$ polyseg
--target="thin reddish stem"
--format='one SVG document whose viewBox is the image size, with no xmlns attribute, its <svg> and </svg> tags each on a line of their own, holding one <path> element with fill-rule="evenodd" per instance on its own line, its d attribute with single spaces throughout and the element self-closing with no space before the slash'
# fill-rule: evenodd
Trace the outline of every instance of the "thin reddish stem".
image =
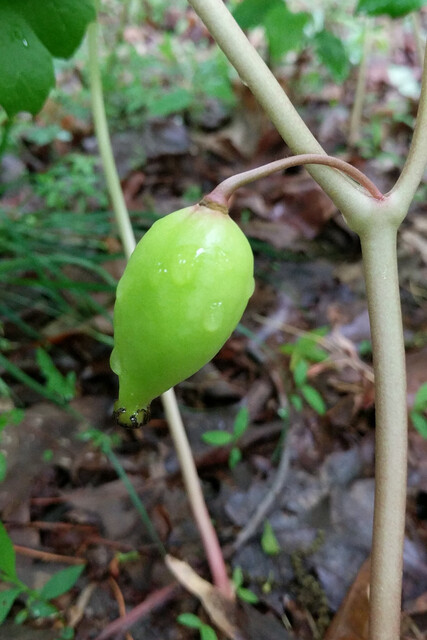
<svg viewBox="0 0 427 640">
<path fill-rule="evenodd" d="M 275 161 L 230 177 L 225 180 L 216 187 L 213 191 L 203 198 L 202 204 L 227 207 L 229 199 L 236 189 L 254 181 L 268 176 L 275 172 L 301 165 L 314 164 L 319 164 L 329 166 L 338 170 L 346 174 L 366 189 L 374 199 L 381 200 L 385 197 L 372 181 L 363 173 L 355 167 L 340 159 L 322 154 L 300 154 Z"/>
</svg>

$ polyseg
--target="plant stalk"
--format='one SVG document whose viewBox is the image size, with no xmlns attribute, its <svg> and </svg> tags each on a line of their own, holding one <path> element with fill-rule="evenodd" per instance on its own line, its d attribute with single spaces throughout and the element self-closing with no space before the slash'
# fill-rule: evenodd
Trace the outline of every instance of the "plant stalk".
<svg viewBox="0 0 427 640">
<path fill-rule="evenodd" d="M 372 340 L 375 380 L 375 398 L 376 432 L 375 477 L 376 481 L 373 535 L 371 558 L 370 608 L 370 640 L 400 640 L 400 621 L 404 532 L 405 524 L 407 471 L 407 424 L 405 355 L 398 280 L 396 248 L 396 228 L 380 223 L 370 225 L 361 236 L 361 240 Z"/>
<path fill-rule="evenodd" d="M 405 164 L 399 177 L 390 194 L 399 199 L 402 210 L 407 210 L 423 177 L 427 162 L 427 48 L 425 51 L 421 92 L 415 128 L 410 148 Z"/>
<path fill-rule="evenodd" d="M 92 109 L 96 134 L 108 189 L 125 254 L 128 260 L 134 249 L 136 244 L 129 215 L 121 187 L 113 154 L 105 108 L 100 69 L 98 61 L 98 22 L 89 25 L 87 33 L 88 37 L 89 69 Z"/>
<path fill-rule="evenodd" d="M 422 66 L 424 57 L 425 45 L 425 38 L 422 34 L 422 31 L 420 21 L 420 14 L 414 10 L 411 15 L 415 45 L 416 46 L 417 60 L 419 65 Z"/>
<path fill-rule="evenodd" d="M 171 434 L 180 462 L 181 470 L 194 516 L 197 514 L 197 523 L 204 546 L 206 555 L 215 584 L 227 598 L 234 598 L 234 593 L 226 569 L 222 553 L 216 533 L 209 516 L 191 449 L 178 407 L 175 394 L 172 389 L 163 394 L 169 400 L 165 404 L 165 411 L 168 422 L 174 425 Z"/>
<path fill-rule="evenodd" d="M 204 499 L 199 479 L 192 455 L 191 450 L 178 408 L 174 391 L 171 389 L 161 396 L 162 402 L 179 461 L 186 491 L 197 527 L 201 536 L 205 552 L 215 584 L 227 597 L 232 597 L 232 587 L 228 578 L 225 564 L 215 530 L 212 525 Z M 89 61 L 89 69 L 94 123 L 108 188 L 121 238 L 127 259 L 131 255 L 135 247 L 135 238 L 118 176 L 113 154 L 105 110 L 100 70 L 98 60 L 98 46 L 97 42 L 98 24 L 93 22 L 88 29 Z"/>
</svg>

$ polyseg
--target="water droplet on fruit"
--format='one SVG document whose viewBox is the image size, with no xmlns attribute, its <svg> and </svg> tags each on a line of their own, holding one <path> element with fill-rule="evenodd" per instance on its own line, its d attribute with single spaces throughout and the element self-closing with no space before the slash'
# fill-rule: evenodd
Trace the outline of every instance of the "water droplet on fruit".
<svg viewBox="0 0 427 640">
<path fill-rule="evenodd" d="M 24 37 L 22 41 L 22 42 L 24 46 L 24 47 L 28 47 L 29 46 L 28 42 Z"/>
<path fill-rule="evenodd" d="M 203 325 L 207 331 L 212 332 L 217 331 L 220 327 L 223 321 L 224 311 L 222 307 L 222 302 L 216 302 L 211 304 L 210 304 L 208 308 L 204 317 Z"/>
<path fill-rule="evenodd" d="M 155 264 L 151 265 L 147 274 L 149 280 L 152 285 L 158 286 L 159 283 L 164 275 L 168 273 L 168 269 L 165 263 L 159 261 Z"/>
<path fill-rule="evenodd" d="M 173 261 L 170 267 L 170 271 L 173 282 L 177 285 L 183 285 L 187 283 L 191 280 L 192 274 L 192 266 L 191 262 L 181 254 L 178 254 L 177 258 Z"/>
</svg>

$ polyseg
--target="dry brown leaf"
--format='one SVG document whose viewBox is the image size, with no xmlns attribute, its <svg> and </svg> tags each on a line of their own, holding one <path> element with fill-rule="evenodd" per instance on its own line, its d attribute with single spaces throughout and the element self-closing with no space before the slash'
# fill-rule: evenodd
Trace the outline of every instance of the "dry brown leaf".
<svg viewBox="0 0 427 640">
<path fill-rule="evenodd" d="M 369 612 L 369 591 L 370 569 L 370 559 L 368 558 L 363 564 L 358 573 L 351 587 L 325 635 L 324 640 L 367 640 L 368 636 Z"/>
<path fill-rule="evenodd" d="M 244 640 L 236 622 L 237 612 L 237 606 L 235 601 L 227 598 L 214 586 L 202 578 L 191 568 L 189 564 L 168 554 L 165 559 L 167 565 L 169 569 L 181 585 L 200 600 L 204 609 L 214 624 L 229 638 L 233 640 Z"/>
</svg>

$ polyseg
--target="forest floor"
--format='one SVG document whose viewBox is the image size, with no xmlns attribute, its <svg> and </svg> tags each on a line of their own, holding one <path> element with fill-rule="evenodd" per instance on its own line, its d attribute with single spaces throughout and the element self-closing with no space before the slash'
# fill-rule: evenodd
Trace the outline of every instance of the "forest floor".
<svg viewBox="0 0 427 640">
<path fill-rule="evenodd" d="M 147 511 L 167 552 L 189 563 L 206 581 L 210 579 L 202 546 L 189 507 L 161 403 L 153 402 L 151 422 L 141 430 L 121 430 L 111 416 L 118 383 L 109 366 L 115 285 L 125 265 L 105 191 L 87 102 L 81 114 L 69 107 L 71 97 L 85 90 L 80 64 L 60 72 L 60 89 L 67 100 L 54 95 L 35 121 L 22 120 L 2 160 L 0 215 L 0 248 L 4 262 L 0 300 L 3 326 L 0 411 L 3 415 L 1 447 L 7 466 L 0 488 L 0 516 L 15 546 L 19 579 L 37 591 L 57 570 L 84 562 L 85 571 L 73 587 L 54 601 L 64 618 L 30 615 L 18 625 L 15 617 L 26 605 L 18 599 L 0 633 L 9 638 L 58 639 L 64 623 L 79 639 L 185 640 L 198 637 L 199 632 L 176 622 L 181 613 L 192 613 L 215 628 L 198 600 L 175 583 L 146 528 L 113 461 L 117 459 Z M 374 388 L 369 329 L 359 243 L 327 196 L 301 167 L 238 190 L 230 213 L 246 234 L 254 251 L 256 288 L 237 330 L 209 365 L 175 388 L 209 510 L 230 570 L 243 588 L 235 613 L 241 638 L 359 640 L 367 638 L 367 593 L 374 490 Z M 197 201 L 223 178 L 291 153 L 246 90 L 232 79 L 236 105 L 231 109 L 215 98 L 204 103 L 204 110 L 125 120 L 113 129 L 113 145 L 125 197 L 138 238 L 157 217 Z M 301 55 L 287 87 L 302 116 L 328 152 L 340 156 L 364 171 L 385 192 L 392 187 L 407 153 L 417 102 L 390 83 L 387 59 L 375 55 L 368 66 L 369 100 L 366 107 L 363 145 L 350 149 L 345 143 L 356 73 L 339 87 L 331 81 L 315 94 L 303 94 L 295 78 L 303 76 L 306 62 Z M 427 380 L 427 233 L 425 187 L 399 231 L 400 284 L 407 351 L 408 406 L 411 411 L 417 391 Z M 427 441 L 410 422 L 407 520 L 403 586 L 402 638 L 427 638 Z M 420 79 L 413 43 L 401 32 L 389 56 L 395 65 L 406 65 L 416 82 Z M 243 433 L 232 445 L 215 446 L 202 439 L 206 431 L 232 432 L 238 423 Z M 278 480 L 281 490 L 260 524 L 249 529 L 258 506 L 266 500 Z M 147 30 L 127 26 L 122 37 L 131 47 L 148 46 Z M 110 437 L 115 459 L 95 444 L 100 432 Z M 200 35 L 189 14 L 186 36 L 196 42 Z M 238 448 L 240 460 L 230 465 L 230 447 Z M 147 613 L 140 607 L 146 601 L 155 603 Z M 62 387 L 62 403 L 51 401 Z"/>
</svg>

